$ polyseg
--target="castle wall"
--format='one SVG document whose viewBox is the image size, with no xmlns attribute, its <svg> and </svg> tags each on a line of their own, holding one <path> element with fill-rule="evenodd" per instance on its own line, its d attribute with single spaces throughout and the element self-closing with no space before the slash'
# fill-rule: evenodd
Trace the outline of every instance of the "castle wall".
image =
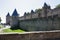
<svg viewBox="0 0 60 40">
<path fill-rule="evenodd" d="M 30 19 L 37 18 L 38 18 L 38 13 L 33 13 L 35 14 L 31 14 L 24 16 L 20 17 L 19 21 L 20 20 Z"/>
<path fill-rule="evenodd" d="M 30 14 L 28 15 L 27 15 L 25 19 L 31 19 L 31 14 Z"/>
<path fill-rule="evenodd" d="M 53 9 L 52 15 L 55 15 L 60 14 L 60 8 L 57 8 Z"/>
<path fill-rule="evenodd" d="M 55 30 L 60 29 L 60 9 L 56 9 L 58 8 L 51 10 L 52 9 L 47 10 L 47 17 L 45 17 L 44 12 L 42 9 L 40 17 L 39 19 L 38 13 L 32 14 L 32 18 L 30 19 L 31 16 L 26 16 L 26 19 L 24 20 L 20 20 L 20 28 L 26 30 L 31 31 L 35 31 L 40 30 L 38 31 L 43 30 L 41 31 L 46 30 L 53 30 L 57 29 Z"/>
<path fill-rule="evenodd" d="M 58 15 L 60 18 L 60 7 L 59 9 L 57 8 L 53 9 L 47 9 L 47 18 L 49 16 Z M 35 14 L 31 14 L 24 16 L 20 17 L 19 20 L 31 19 L 35 18 L 39 18 L 38 14 L 39 15 L 38 13 L 33 13 Z M 41 14 L 40 17 L 45 17 L 44 11 L 42 10 L 40 14 Z"/>
<path fill-rule="evenodd" d="M 40 31 L 43 30 L 41 31 L 46 30 L 51 30 L 60 29 L 60 23 L 59 19 L 55 17 L 53 20 L 50 16 L 48 19 L 44 18 L 39 18 L 41 19 L 36 18 L 38 19 L 25 20 L 20 21 L 20 28 L 25 30 L 32 31 L 38 31 L 36 30 Z"/>
<path fill-rule="evenodd" d="M 60 8 L 51 9 L 48 6 L 44 6 L 42 9 L 39 13 L 34 12 L 34 13 L 25 13 L 25 15 L 21 17 L 11 16 L 11 17 L 7 17 L 7 19 L 6 19 L 8 23 L 10 23 L 11 26 L 14 26 L 15 28 L 17 27 L 20 26 L 21 29 L 23 29 L 23 30 L 28 30 L 28 31 L 40 31 L 40 30 L 45 31 L 45 30 L 55 30 L 55 29 L 60 29 Z M 17 25 L 19 25 L 17 26 Z M 45 4 L 46 5 L 46 4 Z M 16 26 L 16 27 L 15 27 Z"/>
<path fill-rule="evenodd" d="M 52 10 L 49 10 L 47 14 L 47 16 L 52 16 Z"/>
<path fill-rule="evenodd" d="M 41 13 L 41 17 L 45 17 L 44 10 L 42 9 Z"/>
<path fill-rule="evenodd" d="M 38 13 L 36 13 L 32 15 L 32 18 L 38 18 Z"/>
<path fill-rule="evenodd" d="M 19 17 L 19 20 L 24 20 L 25 19 L 23 15 L 22 17 Z"/>
</svg>

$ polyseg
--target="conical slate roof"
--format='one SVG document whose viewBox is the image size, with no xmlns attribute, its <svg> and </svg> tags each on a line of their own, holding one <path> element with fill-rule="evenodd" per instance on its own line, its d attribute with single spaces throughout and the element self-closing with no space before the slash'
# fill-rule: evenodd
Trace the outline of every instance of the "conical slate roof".
<svg viewBox="0 0 60 40">
<path fill-rule="evenodd" d="M 47 5 L 45 1 L 44 6 L 45 7 L 49 6 Z"/>
<path fill-rule="evenodd" d="M 5 16 L 10 16 L 9 11 L 8 14 Z"/>
<path fill-rule="evenodd" d="M 12 15 L 13 16 L 18 16 L 17 10 L 15 9 Z"/>
<path fill-rule="evenodd" d="M 34 13 L 33 9 L 32 11 L 31 9 L 31 13 Z"/>
</svg>

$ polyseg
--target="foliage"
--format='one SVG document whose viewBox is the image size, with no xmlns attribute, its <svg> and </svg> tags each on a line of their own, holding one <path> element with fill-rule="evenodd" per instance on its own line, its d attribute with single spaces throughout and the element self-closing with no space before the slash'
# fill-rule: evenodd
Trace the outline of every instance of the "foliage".
<svg viewBox="0 0 60 40">
<path fill-rule="evenodd" d="M 17 30 L 5 29 L 4 28 L 3 32 L 26 32 L 23 30 L 17 29 Z"/>
<path fill-rule="evenodd" d="M 56 7 L 56 8 L 60 8 L 60 4 L 59 3 Z"/>
<path fill-rule="evenodd" d="M 1 21 L 1 16 L 0 18 L 0 23 Z"/>
<path fill-rule="evenodd" d="M 40 13 L 42 9 L 36 9 L 35 11 L 36 13 Z"/>
</svg>

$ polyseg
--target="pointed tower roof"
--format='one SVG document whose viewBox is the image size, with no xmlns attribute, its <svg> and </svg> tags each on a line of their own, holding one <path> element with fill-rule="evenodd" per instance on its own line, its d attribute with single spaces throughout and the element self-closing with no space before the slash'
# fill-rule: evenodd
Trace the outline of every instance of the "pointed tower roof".
<svg viewBox="0 0 60 40">
<path fill-rule="evenodd" d="M 26 15 L 26 12 L 23 14 Z"/>
<path fill-rule="evenodd" d="M 45 1 L 44 6 L 45 7 L 49 6 L 47 5 Z"/>
<path fill-rule="evenodd" d="M 33 9 L 32 11 L 31 9 L 31 13 L 34 13 Z"/>
<path fill-rule="evenodd" d="M 47 3 L 45 1 L 44 6 L 47 6 Z"/>
<path fill-rule="evenodd" d="M 17 10 L 15 9 L 12 15 L 13 16 L 18 16 Z"/>
<path fill-rule="evenodd" d="M 10 16 L 9 11 L 8 14 L 5 16 Z"/>
</svg>

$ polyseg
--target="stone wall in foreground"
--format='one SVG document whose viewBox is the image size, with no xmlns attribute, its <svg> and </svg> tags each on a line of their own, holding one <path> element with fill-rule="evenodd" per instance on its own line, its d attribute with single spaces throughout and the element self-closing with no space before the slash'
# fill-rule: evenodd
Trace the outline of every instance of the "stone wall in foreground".
<svg viewBox="0 0 60 40">
<path fill-rule="evenodd" d="M 20 34 L 16 33 L 12 34 L 0 34 L 0 40 L 60 40 L 60 32 L 49 31 L 51 32 L 47 31 L 49 32 L 37 32 L 25 33 Z"/>
</svg>

